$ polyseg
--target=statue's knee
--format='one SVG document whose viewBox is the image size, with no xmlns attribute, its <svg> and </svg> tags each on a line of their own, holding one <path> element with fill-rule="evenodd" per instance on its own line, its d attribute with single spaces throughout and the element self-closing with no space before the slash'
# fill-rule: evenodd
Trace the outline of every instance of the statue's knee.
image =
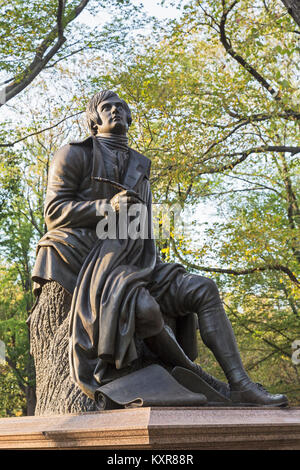
<svg viewBox="0 0 300 470">
<path fill-rule="evenodd" d="M 198 310 L 198 308 L 202 308 L 209 305 L 215 305 L 221 303 L 220 294 L 217 285 L 213 279 L 207 278 L 202 276 L 194 275 L 193 278 L 194 287 L 193 290 L 193 298 Z"/>
<path fill-rule="evenodd" d="M 205 284 L 207 292 L 211 297 L 218 296 L 219 296 L 219 291 L 217 285 L 214 280 L 209 278 L 205 278 Z"/>
<path fill-rule="evenodd" d="M 155 335 L 159 333 L 163 327 L 164 323 L 159 305 L 146 289 L 142 289 L 137 299 L 136 308 L 136 333 L 139 337 L 144 338 L 150 337 Z"/>
</svg>

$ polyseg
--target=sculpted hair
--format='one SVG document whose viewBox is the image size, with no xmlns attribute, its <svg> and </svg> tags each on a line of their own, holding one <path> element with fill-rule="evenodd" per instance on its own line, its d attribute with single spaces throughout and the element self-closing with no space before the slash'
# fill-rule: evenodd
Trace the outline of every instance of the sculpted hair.
<svg viewBox="0 0 300 470">
<path fill-rule="evenodd" d="M 90 130 L 92 135 L 97 135 L 97 124 L 101 124 L 100 116 L 99 115 L 97 109 L 100 103 L 112 97 L 116 97 L 120 99 L 120 100 L 124 105 L 125 109 L 127 113 L 127 117 L 128 127 L 131 125 L 132 121 L 131 112 L 129 107 L 125 100 L 119 98 L 119 97 L 115 92 L 108 90 L 104 90 L 95 94 L 89 101 L 86 110 L 86 115 L 88 126 Z"/>
</svg>

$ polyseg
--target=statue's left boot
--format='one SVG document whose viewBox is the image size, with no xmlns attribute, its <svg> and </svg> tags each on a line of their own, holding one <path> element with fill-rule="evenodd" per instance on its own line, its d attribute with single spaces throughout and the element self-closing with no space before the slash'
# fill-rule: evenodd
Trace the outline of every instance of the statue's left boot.
<svg viewBox="0 0 300 470">
<path fill-rule="evenodd" d="M 172 330 L 166 324 L 159 334 L 145 339 L 144 340 L 149 349 L 155 354 L 164 362 L 175 368 L 184 368 L 192 372 L 203 379 L 210 386 L 226 398 L 229 399 L 230 390 L 228 384 L 222 382 L 203 370 L 199 365 L 190 360 L 178 343 Z"/>
<path fill-rule="evenodd" d="M 288 404 L 287 396 L 280 394 L 273 395 L 268 392 L 260 385 L 252 382 L 244 369 L 232 327 L 221 303 L 220 304 L 202 311 L 198 314 L 200 334 L 204 343 L 212 352 L 226 375 L 230 388 L 230 398 L 233 404 L 244 406 L 284 406 Z"/>
</svg>

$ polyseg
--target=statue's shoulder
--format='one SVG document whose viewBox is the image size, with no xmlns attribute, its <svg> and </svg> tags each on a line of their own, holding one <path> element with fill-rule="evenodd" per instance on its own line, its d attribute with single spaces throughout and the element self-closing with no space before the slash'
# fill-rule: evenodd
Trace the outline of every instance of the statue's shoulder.
<svg viewBox="0 0 300 470">
<path fill-rule="evenodd" d="M 89 150 L 93 148 L 93 139 L 91 136 L 82 140 L 75 141 L 71 141 L 67 143 L 58 149 L 56 153 L 59 157 L 68 156 L 66 155 L 73 154 L 82 153 L 83 150 Z"/>
<path fill-rule="evenodd" d="M 134 156 L 139 165 L 140 166 L 142 167 L 146 175 L 149 179 L 151 164 L 151 160 L 147 157 L 134 149 L 131 148 L 130 150 L 131 152 Z"/>
<path fill-rule="evenodd" d="M 72 141 L 64 145 L 57 150 L 54 155 L 51 164 L 52 168 L 56 171 L 62 170 L 64 168 L 75 167 L 82 168 L 90 162 L 92 157 L 92 144 L 93 146 L 92 136 L 83 140 L 77 141 Z"/>
<path fill-rule="evenodd" d="M 68 145 L 72 146 L 79 145 L 77 146 L 89 147 L 93 148 L 93 138 L 92 136 L 88 136 L 87 138 L 79 140 L 76 140 L 70 141 Z"/>
</svg>

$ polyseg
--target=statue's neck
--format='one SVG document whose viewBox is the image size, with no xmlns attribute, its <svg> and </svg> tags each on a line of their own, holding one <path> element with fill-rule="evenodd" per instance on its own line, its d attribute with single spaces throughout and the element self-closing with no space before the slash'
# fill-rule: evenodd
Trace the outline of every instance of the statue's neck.
<svg viewBox="0 0 300 470">
<path fill-rule="evenodd" d="M 120 150 L 127 151 L 128 149 L 128 140 L 127 135 L 119 135 L 108 133 L 100 133 L 102 134 L 97 134 L 96 137 L 99 141 L 111 148 L 116 150 Z"/>
</svg>

